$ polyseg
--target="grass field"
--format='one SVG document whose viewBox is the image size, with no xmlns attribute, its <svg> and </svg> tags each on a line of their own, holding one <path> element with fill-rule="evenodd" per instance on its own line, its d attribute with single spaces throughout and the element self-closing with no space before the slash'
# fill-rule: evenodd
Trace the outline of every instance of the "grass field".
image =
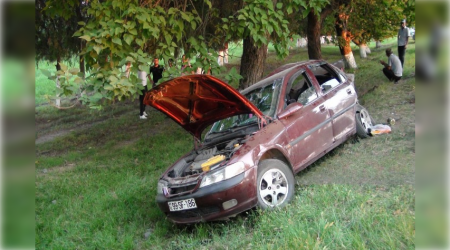
<svg viewBox="0 0 450 250">
<path fill-rule="evenodd" d="M 353 50 L 359 68 L 353 71 L 360 101 L 368 110 L 375 121 L 385 123 L 388 117 L 397 119 L 391 133 L 363 140 L 351 139 L 296 176 L 296 193 L 293 202 L 281 210 L 271 211 L 250 210 L 229 221 L 199 224 L 187 227 L 177 227 L 166 220 L 155 204 L 156 185 L 159 177 L 168 166 L 192 148 L 192 137 L 172 121 L 153 109 L 147 107 L 148 120 L 138 120 L 138 98 L 108 106 L 101 112 L 79 106 L 66 110 L 58 110 L 46 105 L 37 105 L 35 118 L 36 126 L 35 198 L 36 248 L 41 249 L 332 249 L 415 249 L 415 79 L 413 75 L 415 68 L 414 43 L 408 46 L 403 81 L 395 85 L 387 81 L 381 71 L 380 59 L 387 60 L 383 50 L 387 47 L 396 48 L 392 41 L 386 41 L 379 50 L 371 46 L 372 52 L 366 59 L 360 59 L 358 49 Z M 307 59 L 306 48 L 293 49 L 285 60 L 278 60 L 272 52 L 267 59 L 266 73 L 283 64 Z M 337 46 L 323 46 L 323 58 L 331 62 L 341 58 Z M 45 81 L 36 70 L 36 104 L 43 104 L 37 100 L 40 93 L 51 94 L 51 90 L 44 87 Z M 234 54 L 226 68 L 239 67 L 239 47 L 234 47 Z"/>
</svg>

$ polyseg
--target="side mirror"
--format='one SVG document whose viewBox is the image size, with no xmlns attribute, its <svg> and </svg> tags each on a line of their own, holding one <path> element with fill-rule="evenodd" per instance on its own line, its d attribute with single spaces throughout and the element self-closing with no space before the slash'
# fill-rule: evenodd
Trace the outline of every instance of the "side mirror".
<svg viewBox="0 0 450 250">
<path fill-rule="evenodd" d="M 285 110 L 284 110 L 278 115 L 278 119 L 282 119 L 286 118 L 290 116 L 302 108 L 304 106 L 300 103 L 296 102 L 287 106 Z"/>
</svg>

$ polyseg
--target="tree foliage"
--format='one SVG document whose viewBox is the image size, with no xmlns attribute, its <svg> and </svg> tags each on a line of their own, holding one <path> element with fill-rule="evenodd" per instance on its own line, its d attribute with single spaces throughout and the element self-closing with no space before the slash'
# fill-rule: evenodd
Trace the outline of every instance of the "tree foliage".
<svg viewBox="0 0 450 250">
<path fill-rule="evenodd" d="M 128 76 L 124 72 L 124 65 L 130 62 L 132 66 L 132 72 L 139 70 L 147 71 L 154 57 L 163 59 L 165 63 L 174 58 L 176 65 L 181 65 L 180 52 L 192 60 L 192 68 L 184 70 L 191 71 L 199 67 L 212 69 L 213 73 L 219 73 L 219 67 L 216 62 L 217 50 L 222 48 L 225 42 L 243 40 L 253 44 L 247 47 L 262 53 L 258 48 L 265 48 L 269 43 L 273 43 L 277 54 L 280 58 L 287 57 L 290 38 L 305 28 L 305 18 L 312 13 L 318 16 L 321 23 L 325 20 L 325 10 L 329 11 L 330 6 L 341 6 L 349 16 L 348 25 L 355 35 L 365 39 L 381 39 L 382 35 L 391 35 L 402 11 L 407 13 L 405 17 L 412 19 L 414 12 L 414 1 L 410 0 L 282 0 L 247 0 L 231 1 L 209 0 L 101 0 L 97 1 L 67 0 L 62 4 L 57 0 L 36 0 L 36 7 L 36 52 L 37 59 L 55 60 L 59 57 L 66 59 L 78 53 L 84 57 L 90 74 L 88 78 L 76 81 L 80 91 L 86 91 L 89 95 L 83 95 L 82 101 L 93 107 L 101 107 L 101 100 L 122 100 L 135 95 L 142 87 L 135 74 Z M 241 67 L 240 78 L 234 70 L 225 78 L 231 82 L 249 78 L 245 75 L 264 67 L 265 55 L 258 59 L 258 64 L 251 67 L 244 73 Z M 179 68 L 173 67 L 164 71 L 163 80 L 181 73 Z M 241 65 L 252 64 L 251 55 L 245 50 Z M 71 81 L 63 81 L 62 86 L 66 94 L 75 92 L 72 85 L 66 85 Z M 68 70 L 59 69 L 61 78 L 67 75 Z M 259 72 L 248 84 L 252 83 L 262 76 Z M 389 14 L 389 26 L 384 14 Z M 352 2 L 342 7 L 343 2 Z M 327 33 L 326 29 L 320 33 Z"/>
<path fill-rule="evenodd" d="M 400 26 L 400 22 L 402 19 L 406 19 L 410 25 L 415 23 L 415 0 L 352 0 L 344 4 L 340 2 L 339 6 L 334 6 L 335 14 L 339 11 L 342 14 L 348 15 L 348 30 L 351 32 L 352 38 L 357 44 L 370 42 L 372 40 L 383 40 L 395 36 Z M 325 22 L 324 29 L 324 33 L 333 33 L 336 17 L 330 14 Z M 334 41 L 339 45 L 339 41 Z"/>
<path fill-rule="evenodd" d="M 36 59 L 37 61 L 44 60 L 53 61 L 62 60 L 66 60 L 71 58 L 79 53 L 81 49 L 81 44 L 79 39 L 73 36 L 79 27 L 77 23 L 85 18 L 83 14 L 85 6 L 81 0 L 67 0 L 63 6 L 59 1 L 51 0 L 36 0 L 35 5 L 35 24 L 36 28 L 35 39 Z"/>
</svg>

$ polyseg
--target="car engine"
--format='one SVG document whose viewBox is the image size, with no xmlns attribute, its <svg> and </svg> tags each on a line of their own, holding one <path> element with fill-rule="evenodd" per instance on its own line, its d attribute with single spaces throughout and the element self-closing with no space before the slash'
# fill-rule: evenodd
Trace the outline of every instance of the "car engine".
<svg viewBox="0 0 450 250">
<path fill-rule="evenodd" d="M 245 138 L 236 138 L 234 139 L 211 146 L 199 149 L 200 150 L 194 150 L 187 156 L 181 160 L 174 166 L 173 170 L 168 173 L 168 176 L 173 178 L 190 176 L 199 174 L 203 172 L 213 170 L 221 166 L 221 164 L 229 160 L 232 156 L 242 145 L 245 141 Z"/>
</svg>

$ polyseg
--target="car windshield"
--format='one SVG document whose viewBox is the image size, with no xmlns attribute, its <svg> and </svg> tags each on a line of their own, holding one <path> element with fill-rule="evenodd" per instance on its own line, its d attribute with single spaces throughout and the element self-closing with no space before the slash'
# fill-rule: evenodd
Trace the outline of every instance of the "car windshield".
<svg viewBox="0 0 450 250">
<path fill-rule="evenodd" d="M 274 117 L 277 105 L 278 105 L 278 98 L 282 82 L 282 78 L 278 78 L 270 82 L 272 83 L 262 85 L 262 87 L 251 90 L 243 95 L 254 104 L 265 116 Z M 257 116 L 250 114 L 242 114 L 223 119 L 213 124 L 209 133 L 210 134 L 228 131 L 231 129 L 248 125 L 248 124 L 252 124 L 257 122 Z"/>
</svg>

